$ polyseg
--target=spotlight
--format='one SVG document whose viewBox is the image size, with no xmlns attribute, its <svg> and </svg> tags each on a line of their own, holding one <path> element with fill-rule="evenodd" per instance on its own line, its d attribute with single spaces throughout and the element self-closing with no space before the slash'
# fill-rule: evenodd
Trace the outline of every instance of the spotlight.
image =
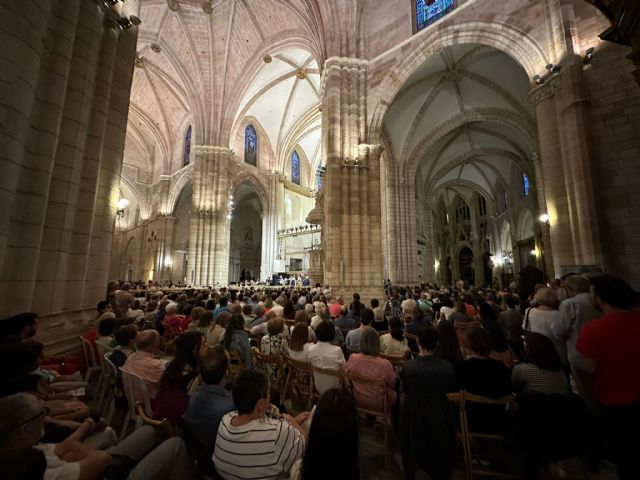
<svg viewBox="0 0 640 480">
<path fill-rule="evenodd" d="M 539 218 L 540 222 L 544 223 L 548 223 L 549 221 L 549 215 L 546 213 L 542 214 L 541 214 Z"/>
<path fill-rule="evenodd" d="M 545 68 L 552 73 L 556 73 L 560 71 L 561 67 L 552 63 L 551 63 L 547 65 L 546 66 Z"/>
<path fill-rule="evenodd" d="M 535 75 L 533 78 L 533 79 L 537 86 L 538 85 L 542 85 L 544 82 L 540 75 Z"/>
<path fill-rule="evenodd" d="M 584 64 L 586 65 L 590 64 L 592 60 L 594 55 L 595 49 L 594 47 L 590 47 L 590 48 L 586 50 L 584 59 L 583 60 Z"/>
</svg>

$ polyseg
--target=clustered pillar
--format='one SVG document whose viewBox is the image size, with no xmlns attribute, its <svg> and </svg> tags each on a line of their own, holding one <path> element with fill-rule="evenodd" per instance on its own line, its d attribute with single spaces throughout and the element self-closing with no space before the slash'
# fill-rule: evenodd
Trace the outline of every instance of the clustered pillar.
<svg viewBox="0 0 640 480">
<path fill-rule="evenodd" d="M 1 315 L 30 310 L 45 312 L 76 311 L 94 304 L 105 296 L 113 237 L 118 189 L 137 36 L 136 27 L 124 30 L 110 20 L 106 21 L 104 11 L 94 2 L 69 2 L 58 0 L 25 0 L 20 2 L 4 2 L 0 7 L 0 40 L 6 45 L 3 69 L 9 71 L 2 101 L 6 115 L 2 122 L 13 127 L 0 133 L 3 148 L 0 154 L 4 167 L 0 187 L 0 239 L 1 289 L 4 298 L 0 303 Z"/>
</svg>

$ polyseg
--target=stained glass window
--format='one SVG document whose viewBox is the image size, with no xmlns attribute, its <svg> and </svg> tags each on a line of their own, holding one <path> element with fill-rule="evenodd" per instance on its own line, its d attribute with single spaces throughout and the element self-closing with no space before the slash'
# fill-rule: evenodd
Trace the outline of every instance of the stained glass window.
<svg viewBox="0 0 640 480">
<path fill-rule="evenodd" d="M 300 186 L 300 159 L 298 153 L 294 150 L 291 156 L 291 174 L 292 182 Z"/>
<path fill-rule="evenodd" d="M 320 192 L 322 188 L 323 183 L 321 175 L 317 175 L 317 188 L 318 192 Z"/>
<path fill-rule="evenodd" d="M 189 165 L 190 161 L 191 142 L 192 132 L 192 126 L 190 125 L 187 130 L 185 137 L 184 145 L 183 160 L 183 166 L 185 166 Z"/>
<path fill-rule="evenodd" d="M 257 163 L 258 141 L 256 130 L 250 123 L 245 129 L 245 139 L 244 146 L 245 150 L 244 155 L 244 161 L 256 167 Z"/>
<path fill-rule="evenodd" d="M 416 31 L 420 31 L 430 24 L 441 18 L 455 8 L 455 0 L 415 0 L 416 26 Z"/>
<path fill-rule="evenodd" d="M 523 192 L 525 197 L 529 196 L 531 186 L 530 183 L 528 176 L 523 171 L 522 175 L 523 187 Z"/>
</svg>

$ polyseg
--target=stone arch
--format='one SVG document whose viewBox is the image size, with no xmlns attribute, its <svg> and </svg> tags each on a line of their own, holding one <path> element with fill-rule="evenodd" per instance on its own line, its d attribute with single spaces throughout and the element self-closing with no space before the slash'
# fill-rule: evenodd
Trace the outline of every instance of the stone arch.
<svg viewBox="0 0 640 480">
<path fill-rule="evenodd" d="M 517 235 L 516 237 L 518 241 L 527 240 L 534 236 L 534 228 L 533 215 L 530 209 L 525 208 L 521 213 L 518 219 L 517 226 Z"/>
<path fill-rule="evenodd" d="M 241 183 L 248 183 L 253 187 L 259 199 L 262 212 L 267 212 L 270 206 L 269 201 L 269 195 L 267 194 L 268 188 L 263 182 L 258 175 L 248 171 L 240 171 L 230 178 L 230 186 L 229 191 L 233 193 Z"/>
<path fill-rule="evenodd" d="M 265 170 L 273 170 L 275 163 L 275 153 L 269 137 L 258 119 L 253 116 L 244 116 L 237 124 L 230 146 L 234 153 L 234 159 L 243 165 L 249 167 L 250 165 L 244 161 L 245 130 L 248 125 L 252 125 L 255 128 L 258 139 L 257 164 L 254 168 Z"/>
<path fill-rule="evenodd" d="M 509 18 L 500 22 L 476 21 L 457 23 L 453 23 L 441 29 L 436 29 L 427 35 L 416 35 L 413 49 L 394 66 L 386 65 L 387 73 L 377 90 L 377 100 L 369 125 L 370 143 L 375 143 L 380 134 L 385 115 L 394 99 L 410 76 L 430 57 L 448 46 L 473 43 L 493 47 L 507 54 L 521 66 L 530 78 L 543 71 L 545 66 L 549 62 L 549 57 L 545 49 L 533 38 L 524 32 L 534 30 L 529 26 L 517 27 L 520 21 Z"/>
<path fill-rule="evenodd" d="M 177 202 L 182 192 L 187 185 L 192 184 L 193 178 L 193 163 L 182 169 L 176 176 L 170 189 L 165 208 L 163 213 L 168 214 L 173 213 L 176 207 Z"/>
</svg>

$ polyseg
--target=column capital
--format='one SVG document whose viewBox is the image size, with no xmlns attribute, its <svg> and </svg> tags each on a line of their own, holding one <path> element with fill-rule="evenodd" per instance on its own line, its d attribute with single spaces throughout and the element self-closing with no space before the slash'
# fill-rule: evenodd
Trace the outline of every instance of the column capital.
<svg viewBox="0 0 640 480">
<path fill-rule="evenodd" d="M 528 95 L 531 102 L 536 105 L 556 95 L 556 94 L 560 89 L 560 80 L 561 74 L 559 73 L 554 74 L 542 84 L 536 87 L 530 91 Z"/>
</svg>

